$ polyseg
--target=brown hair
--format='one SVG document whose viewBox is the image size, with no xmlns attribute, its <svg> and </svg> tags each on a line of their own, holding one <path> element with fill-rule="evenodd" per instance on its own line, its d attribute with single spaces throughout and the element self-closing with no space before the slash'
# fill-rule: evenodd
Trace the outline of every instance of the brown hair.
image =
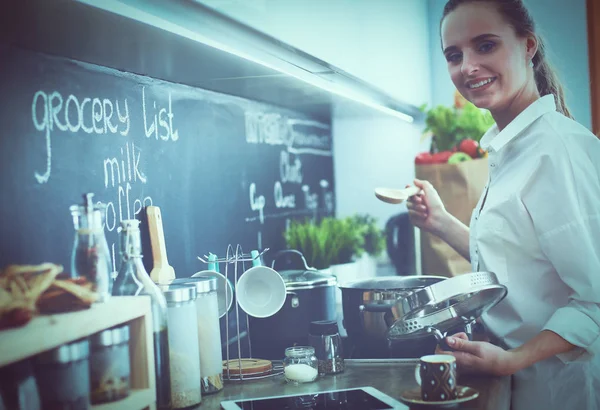
<svg viewBox="0 0 600 410">
<path fill-rule="evenodd" d="M 539 92 L 541 96 L 552 94 L 554 95 L 558 111 L 569 118 L 573 118 L 565 103 L 563 88 L 554 70 L 551 66 L 547 59 L 545 46 L 542 38 L 536 33 L 534 20 L 521 0 L 448 0 L 444 8 L 441 22 L 450 13 L 456 9 L 459 5 L 474 2 L 487 2 L 496 5 L 498 11 L 508 23 L 514 28 L 517 35 L 521 37 L 532 35 L 536 37 L 538 45 L 537 51 L 532 60 L 534 65 L 534 77 Z"/>
</svg>

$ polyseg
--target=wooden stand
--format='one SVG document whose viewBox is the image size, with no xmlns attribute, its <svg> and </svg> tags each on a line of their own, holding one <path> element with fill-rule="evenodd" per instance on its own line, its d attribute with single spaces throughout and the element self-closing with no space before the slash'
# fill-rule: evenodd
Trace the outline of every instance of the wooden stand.
<svg viewBox="0 0 600 410">
<path fill-rule="evenodd" d="M 125 324 L 130 325 L 130 337 L 131 393 L 127 398 L 114 402 L 92 406 L 93 409 L 129 410 L 146 409 L 156 409 L 154 358 L 150 298 L 125 296 L 126 297 L 111 297 L 108 302 L 94 305 L 88 310 L 77 312 L 38 316 L 24 327 L 0 331 L 0 367 L 2 367 L 85 337 L 114 326 Z"/>
</svg>

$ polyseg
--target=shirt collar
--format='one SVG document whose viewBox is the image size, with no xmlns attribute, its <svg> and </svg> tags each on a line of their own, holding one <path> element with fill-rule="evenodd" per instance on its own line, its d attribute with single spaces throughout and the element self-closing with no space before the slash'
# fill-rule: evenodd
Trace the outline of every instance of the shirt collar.
<svg viewBox="0 0 600 410">
<path fill-rule="evenodd" d="M 522 131 L 540 117 L 549 112 L 557 110 L 553 94 L 548 94 L 533 102 L 514 119 L 500 132 L 495 123 L 484 135 L 480 141 L 480 145 L 483 149 L 493 151 L 498 151 L 515 137 Z"/>
</svg>

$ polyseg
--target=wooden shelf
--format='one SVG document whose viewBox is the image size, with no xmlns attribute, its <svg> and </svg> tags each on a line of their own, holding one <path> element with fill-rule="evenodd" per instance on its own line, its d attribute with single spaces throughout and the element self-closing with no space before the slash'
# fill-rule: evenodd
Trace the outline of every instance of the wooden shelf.
<svg viewBox="0 0 600 410">
<path fill-rule="evenodd" d="M 92 410 L 121 410 L 142 409 L 151 408 L 155 402 L 155 393 L 150 389 L 145 389 L 143 390 L 132 390 L 129 396 L 119 401 L 111 402 L 92 406 Z"/>
<path fill-rule="evenodd" d="M 97 332 L 144 316 L 150 313 L 150 299 L 142 297 L 112 297 L 107 303 L 95 304 L 88 310 L 61 314 L 39 316 L 35 318 L 24 327 L 0 331 L 0 367 L 7 365 L 75 340 L 88 336 Z"/>
</svg>

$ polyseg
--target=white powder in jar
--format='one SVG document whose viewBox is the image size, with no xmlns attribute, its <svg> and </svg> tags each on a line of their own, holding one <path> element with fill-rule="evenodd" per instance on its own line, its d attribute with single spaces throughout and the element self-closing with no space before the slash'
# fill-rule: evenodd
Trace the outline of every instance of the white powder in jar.
<svg viewBox="0 0 600 410">
<path fill-rule="evenodd" d="M 286 379 L 294 381 L 303 382 L 309 382 L 314 380 L 318 374 L 318 370 L 306 364 L 299 363 L 301 364 L 290 364 L 284 368 L 284 372 Z"/>
</svg>

